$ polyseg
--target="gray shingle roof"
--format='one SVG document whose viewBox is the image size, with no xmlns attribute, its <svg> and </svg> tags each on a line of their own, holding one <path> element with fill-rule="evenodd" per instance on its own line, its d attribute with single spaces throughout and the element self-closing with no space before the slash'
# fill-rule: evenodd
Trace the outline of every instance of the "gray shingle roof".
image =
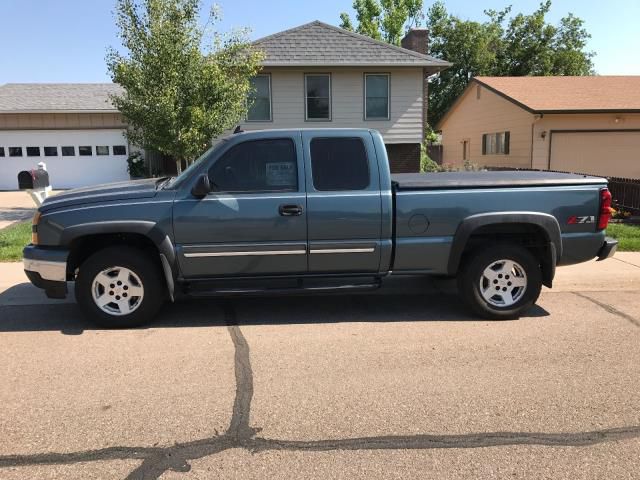
<svg viewBox="0 0 640 480">
<path fill-rule="evenodd" d="M 57 111 L 74 112 L 92 111 L 117 112 L 109 100 L 109 95 L 120 92 L 121 88 L 117 84 L 107 83 L 85 84 L 28 84 L 11 83 L 0 86 L 0 113 L 17 112 L 53 112 Z"/>
<path fill-rule="evenodd" d="M 265 52 L 266 57 L 263 62 L 264 67 L 275 66 L 415 66 L 432 67 L 435 72 L 452 65 L 449 62 L 383 42 L 318 21 L 309 23 L 256 40 L 253 44 Z"/>
</svg>

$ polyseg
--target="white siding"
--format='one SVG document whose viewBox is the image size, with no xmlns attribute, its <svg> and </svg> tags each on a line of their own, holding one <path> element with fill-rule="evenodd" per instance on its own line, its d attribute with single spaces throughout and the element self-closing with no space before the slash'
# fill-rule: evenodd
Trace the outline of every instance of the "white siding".
<svg viewBox="0 0 640 480">
<path fill-rule="evenodd" d="M 272 122 L 244 122 L 241 127 L 246 130 L 281 128 L 372 128 L 380 131 L 386 143 L 420 143 L 422 136 L 422 68 L 354 69 L 304 69 L 272 68 L 264 71 L 272 76 Z M 313 72 L 331 73 L 332 113 L 332 121 L 304 121 L 304 74 Z M 364 120 L 364 72 L 371 73 L 390 73 L 390 120 Z"/>
</svg>

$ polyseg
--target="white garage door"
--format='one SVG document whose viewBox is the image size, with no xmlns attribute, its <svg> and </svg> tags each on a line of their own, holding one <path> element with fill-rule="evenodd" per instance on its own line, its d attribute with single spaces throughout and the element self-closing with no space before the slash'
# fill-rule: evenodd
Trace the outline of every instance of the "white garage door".
<svg viewBox="0 0 640 480">
<path fill-rule="evenodd" d="M 100 130 L 0 130 L 0 190 L 17 190 L 17 176 L 19 171 L 34 169 L 41 160 L 46 163 L 52 188 L 74 188 L 129 179 L 126 161 L 128 153 L 127 141 L 124 136 L 124 130 L 116 129 Z"/>
<path fill-rule="evenodd" d="M 550 169 L 555 170 L 567 171 L 599 175 L 630 178 L 640 178 L 640 132 L 619 132 L 554 132 L 552 136 Z"/>
</svg>

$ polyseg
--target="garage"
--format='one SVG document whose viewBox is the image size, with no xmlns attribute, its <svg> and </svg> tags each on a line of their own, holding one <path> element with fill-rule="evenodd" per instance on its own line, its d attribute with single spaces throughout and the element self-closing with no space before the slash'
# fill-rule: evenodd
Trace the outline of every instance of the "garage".
<svg viewBox="0 0 640 480">
<path fill-rule="evenodd" d="M 111 97 L 122 92 L 119 86 L 110 83 L 82 84 L 15 84 L 0 85 L 0 190 L 16 190 L 18 171 L 36 169 L 39 162 L 46 162 L 53 189 L 75 188 L 129 179 L 126 160 L 129 152 L 129 145 L 124 135 L 127 126 L 122 116 L 112 103 Z"/>
<path fill-rule="evenodd" d="M 17 189 L 17 172 L 35 168 L 39 162 L 45 162 L 54 189 L 63 189 L 80 187 L 129 179 L 126 160 L 128 148 L 123 129 L 86 129 L 82 130 L 20 130 L 0 131 L 0 190 Z"/>
<path fill-rule="evenodd" d="M 635 178 L 640 178 L 640 130 L 583 130 L 581 131 L 552 131 L 550 142 L 550 169 L 616 177 Z"/>
</svg>

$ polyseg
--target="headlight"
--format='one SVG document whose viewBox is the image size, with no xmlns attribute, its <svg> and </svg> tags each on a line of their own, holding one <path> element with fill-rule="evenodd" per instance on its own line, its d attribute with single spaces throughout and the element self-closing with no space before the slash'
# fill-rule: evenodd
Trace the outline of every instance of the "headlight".
<svg viewBox="0 0 640 480">
<path fill-rule="evenodd" d="M 38 244 L 38 230 L 37 232 L 38 225 L 41 217 L 41 213 L 38 209 L 34 215 L 32 221 L 32 235 L 31 242 L 34 246 Z"/>
</svg>

